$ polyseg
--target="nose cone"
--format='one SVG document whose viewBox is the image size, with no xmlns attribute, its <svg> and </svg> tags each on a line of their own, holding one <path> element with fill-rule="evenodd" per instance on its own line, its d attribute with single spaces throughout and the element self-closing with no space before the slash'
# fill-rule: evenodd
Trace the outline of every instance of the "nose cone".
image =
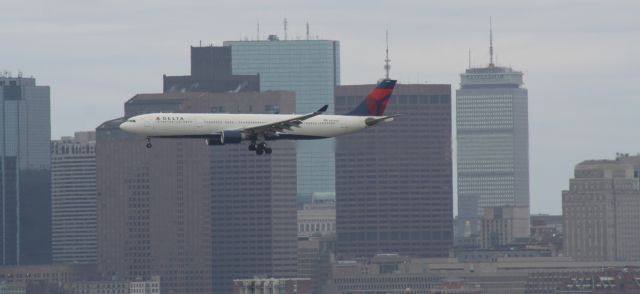
<svg viewBox="0 0 640 294">
<path fill-rule="evenodd" d="M 130 121 L 126 121 L 122 123 L 121 123 L 119 127 L 122 130 L 126 132 L 132 132 L 133 128 L 133 123 L 129 122 Z"/>
</svg>

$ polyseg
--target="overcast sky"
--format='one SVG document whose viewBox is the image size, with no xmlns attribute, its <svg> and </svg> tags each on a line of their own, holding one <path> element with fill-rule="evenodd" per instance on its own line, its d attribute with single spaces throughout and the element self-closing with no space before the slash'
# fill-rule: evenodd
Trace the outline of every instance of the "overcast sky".
<svg viewBox="0 0 640 294">
<path fill-rule="evenodd" d="M 391 75 L 404 83 L 422 82 L 451 84 L 454 92 L 459 83 L 459 74 L 468 66 L 468 50 L 472 51 L 472 65 L 483 66 L 488 62 L 488 19 L 492 15 L 494 28 L 494 45 L 498 63 L 524 72 L 525 85 L 529 92 L 531 200 L 533 213 L 561 213 L 561 190 L 566 189 L 575 164 L 586 159 L 613 158 L 616 152 L 640 153 L 640 136 L 637 125 L 640 115 L 640 96 L 637 89 L 640 84 L 640 1 L 562 1 L 556 0 L 514 1 L 510 0 L 420 1 L 209 1 L 146 0 L 142 1 L 19 1 L 3 2 L 0 23 L 0 69 L 36 77 L 38 84 L 51 85 L 52 117 L 52 134 L 54 138 L 94 128 L 105 120 L 121 116 L 124 102 L 135 94 L 162 91 L 162 74 L 179 75 L 189 73 L 189 46 L 202 42 L 220 45 L 224 40 L 256 39 L 256 24 L 259 20 L 263 39 L 268 34 L 283 34 L 283 18 L 289 21 L 289 38 L 305 37 L 305 22 L 310 21 L 311 36 L 341 41 L 341 84 L 372 83 L 383 75 L 384 31 L 390 32 Z"/>
</svg>

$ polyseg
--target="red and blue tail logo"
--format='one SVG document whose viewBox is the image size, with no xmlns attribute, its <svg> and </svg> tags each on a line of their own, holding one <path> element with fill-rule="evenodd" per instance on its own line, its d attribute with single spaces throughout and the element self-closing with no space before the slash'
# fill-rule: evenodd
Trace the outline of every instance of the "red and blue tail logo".
<svg viewBox="0 0 640 294">
<path fill-rule="evenodd" d="M 345 115 L 360 116 L 383 116 L 391 95 L 396 84 L 396 80 L 385 79 L 378 83 L 377 87 L 368 95 L 366 97 L 364 101 L 358 105 L 355 109 Z"/>
</svg>

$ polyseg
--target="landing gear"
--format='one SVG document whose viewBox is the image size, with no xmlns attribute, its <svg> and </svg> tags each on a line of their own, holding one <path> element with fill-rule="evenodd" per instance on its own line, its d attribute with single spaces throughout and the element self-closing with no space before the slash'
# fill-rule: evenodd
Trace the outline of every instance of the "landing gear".
<svg viewBox="0 0 640 294">
<path fill-rule="evenodd" d="M 254 145 L 250 145 L 249 147 L 251 151 L 252 146 L 254 146 L 254 149 L 257 155 L 262 155 L 265 153 L 268 155 L 272 153 L 272 149 L 265 144 L 267 143 L 259 143 L 261 144 Z"/>
<path fill-rule="evenodd" d="M 248 146 L 248 150 L 251 151 L 256 151 L 256 146 L 255 142 L 253 142 Z"/>
<path fill-rule="evenodd" d="M 152 147 L 151 140 L 150 138 L 147 138 L 146 148 L 150 148 Z"/>
</svg>

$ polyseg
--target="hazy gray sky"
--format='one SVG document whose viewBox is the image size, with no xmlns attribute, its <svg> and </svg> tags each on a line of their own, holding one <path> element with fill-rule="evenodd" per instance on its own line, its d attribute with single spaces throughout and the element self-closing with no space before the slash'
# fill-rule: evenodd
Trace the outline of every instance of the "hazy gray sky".
<svg viewBox="0 0 640 294">
<path fill-rule="evenodd" d="M 102 122 L 122 115 L 123 103 L 137 93 L 160 92 L 162 88 L 162 74 L 179 75 L 189 73 L 189 46 L 198 44 L 199 40 L 220 45 L 222 41 L 256 37 L 256 22 L 260 22 L 262 35 L 283 33 L 283 18 L 289 18 L 289 38 L 304 37 L 305 21 L 311 22 L 311 35 L 341 41 L 341 84 L 372 83 L 383 75 L 384 30 L 389 29 L 393 77 L 405 82 L 451 83 L 454 91 L 458 87 L 459 75 L 468 65 L 468 49 L 472 50 L 472 65 L 481 66 L 488 62 L 488 18 L 493 16 L 495 49 L 499 65 L 509 65 L 523 72 L 529 95 L 531 198 L 533 212 L 561 213 L 561 190 L 566 189 L 575 164 L 585 159 L 613 158 L 616 152 L 640 153 L 640 135 L 635 124 L 639 117 L 640 101 L 637 88 L 640 84 L 640 1 L 570 1 L 548 0 L 526 1 L 499 0 L 431 1 L 177 1 L 173 0 L 113 1 L 26 1 L 2 2 L 3 15 L 0 19 L 0 70 L 21 71 L 27 76 L 35 76 L 39 84 L 50 85 L 52 94 L 52 136 L 56 137 L 94 128 Z"/>
</svg>

